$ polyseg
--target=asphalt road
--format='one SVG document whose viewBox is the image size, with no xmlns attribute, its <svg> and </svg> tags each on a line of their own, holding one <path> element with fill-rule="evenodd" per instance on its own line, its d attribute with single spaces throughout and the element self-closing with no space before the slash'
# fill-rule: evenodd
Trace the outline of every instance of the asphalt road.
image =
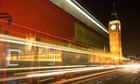
<svg viewBox="0 0 140 84">
<path fill-rule="evenodd" d="M 119 72 L 113 73 L 107 74 L 109 75 L 104 75 L 97 77 L 93 80 L 88 81 L 84 83 L 81 84 L 140 84 L 140 69 L 133 69 L 135 68 L 132 69 L 128 68 L 130 69 L 126 69 Z"/>
<path fill-rule="evenodd" d="M 40 73 L 33 73 L 28 72 L 28 73 L 26 72 L 25 76 L 20 76 L 21 74 L 19 76 L 17 75 L 14 77 L 10 77 L 8 81 L 4 81 L 0 82 L 0 84 L 32 84 L 140 84 L 140 67 L 138 68 L 133 67 L 125 68 L 118 68 L 102 67 L 84 67 L 84 68 L 62 69 L 54 70 L 50 70 L 50 72 L 46 71 L 40 71 Z M 55 81 L 56 76 L 58 76 L 60 78 L 64 76 L 65 74 L 66 76 L 66 78 L 63 79 L 59 81 Z M 31 75 L 32 77 L 32 73 L 35 77 L 37 75 L 37 77 L 31 78 L 33 77 L 25 78 L 25 79 L 23 78 Z M 63 75 L 59 76 L 59 74 L 54 75 L 54 73 L 61 73 L 59 72 L 64 73 Z M 42 74 L 46 76 L 40 77 L 38 78 L 38 75 L 40 75 Z M 68 75 L 68 76 L 75 75 L 72 77 L 68 77 L 67 79 L 67 73 Z M 86 69 L 88 71 L 82 71 Z M 50 74 L 52 75 L 48 75 L 48 73 Z M 17 78 L 17 80 L 14 79 Z"/>
</svg>

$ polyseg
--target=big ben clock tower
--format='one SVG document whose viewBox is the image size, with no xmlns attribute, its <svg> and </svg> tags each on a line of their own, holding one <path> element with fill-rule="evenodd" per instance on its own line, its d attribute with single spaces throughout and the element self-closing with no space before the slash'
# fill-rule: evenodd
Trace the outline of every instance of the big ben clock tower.
<svg viewBox="0 0 140 84">
<path fill-rule="evenodd" d="M 121 44 L 122 46 L 121 41 L 121 23 L 118 16 L 114 3 L 113 5 L 113 10 L 111 14 L 111 20 L 109 22 L 109 40 L 110 44 L 109 42 L 110 46 L 110 53 L 114 55 L 119 57 L 119 59 L 122 55 L 122 48 Z"/>
</svg>

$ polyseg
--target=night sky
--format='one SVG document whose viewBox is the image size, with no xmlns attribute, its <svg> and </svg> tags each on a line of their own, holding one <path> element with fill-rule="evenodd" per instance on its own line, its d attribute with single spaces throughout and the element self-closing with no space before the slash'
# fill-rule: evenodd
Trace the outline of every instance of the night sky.
<svg viewBox="0 0 140 84">
<path fill-rule="evenodd" d="M 107 27 L 108 26 L 108 22 L 111 16 L 111 12 L 113 7 L 113 2 L 115 2 L 117 11 L 120 18 L 122 29 L 122 42 L 123 52 L 125 56 L 132 55 L 139 56 L 140 58 L 140 20 L 139 22 L 140 18 L 140 5 L 138 1 L 138 0 L 134 1 L 136 0 L 113 0 L 115 1 L 111 0 L 78 0 L 81 4 L 82 5 L 89 11 L 98 19 Z"/>
</svg>

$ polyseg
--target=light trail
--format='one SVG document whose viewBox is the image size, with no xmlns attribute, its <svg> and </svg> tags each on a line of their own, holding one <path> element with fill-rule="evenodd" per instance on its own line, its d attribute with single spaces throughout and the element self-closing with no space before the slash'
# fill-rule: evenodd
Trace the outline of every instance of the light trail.
<svg viewBox="0 0 140 84">
<path fill-rule="evenodd" d="M 106 29 L 104 29 L 106 28 L 99 24 L 99 23 L 96 19 L 95 17 L 94 17 L 85 9 L 75 0 L 66 0 L 67 4 L 68 3 L 76 9 L 85 16 L 91 21 L 96 24 L 99 28 L 103 30 L 104 32 L 109 33 Z M 80 7 L 79 8 L 79 6 L 80 6 Z"/>
<path fill-rule="evenodd" d="M 28 72 L 27 73 L 25 72 L 24 74 L 20 73 L 15 73 L 12 77 L 0 78 L 0 81 L 4 81 L 15 80 L 28 78 L 41 77 L 53 76 L 62 74 L 71 73 L 83 72 L 87 71 L 91 71 L 94 70 L 92 71 L 96 70 L 94 71 L 99 70 L 112 69 L 116 69 L 112 67 L 108 67 L 100 66 L 98 67 L 90 67 L 78 68 L 64 69 L 53 70 L 39 71 L 35 72 L 37 71 L 30 72 L 32 73 Z"/>
<path fill-rule="evenodd" d="M 77 68 L 75 68 L 75 71 L 73 71 L 74 67 L 71 67 L 71 69 L 58 69 L 58 70 L 43 70 L 43 71 L 33 71 L 33 72 L 21 72 L 21 73 L 15 73 L 15 75 L 21 75 L 21 74 L 34 74 L 34 73 L 39 73 L 39 74 L 45 72 L 45 73 L 48 73 L 49 72 L 50 73 L 50 72 L 62 72 L 62 71 L 66 71 L 66 73 L 69 72 L 71 73 L 71 72 L 84 71 L 84 70 L 87 71 L 87 70 L 113 69 L 113 68 L 116 68 L 116 67 L 111 65 L 111 66 L 100 66 L 100 67 L 98 67 L 94 65 L 94 67 L 82 68 L 81 67 L 79 68 L 77 67 Z M 85 66 L 83 65 L 83 67 L 85 67 L 86 65 Z M 63 74 L 65 74 L 64 72 Z M 52 75 L 53 75 L 54 73 Z M 82 66 L 82 65 L 81 65 Z M 75 66 L 76 67 L 76 66 Z"/>
<path fill-rule="evenodd" d="M 113 69 L 115 67 L 105 67 L 102 66 L 98 67 L 93 67 L 81 68 L 67 69 L 61 71 L 55 72 L 45 73 L 33 74 L 29 74 L 25 76 L 27 77 L 40 77 L 47 76 L 58 75 L 68 73 L 81 72 L 93 70 L 102 70 L 109 69 Z"/>
<path fill-rule="evenodd" d="M 90 80 L 93 79 L 97 78 L 99 76 L 103 76 L 105 74 L 109 74 L 113 72 L 115 72 L 120 70 L 122 69 L 117 69 L 113 70 L 105 71 L 93 74 L 86 75 L 82 76 L 69 79 L 60 81 L 58 81 L 50 84 L 69 84 L 67 83 L 74 81 L 79 80 L 86 81 L 83 79 L 85 79 L 89 80 L 90 78 Z M 83 84 L 81 83 L 74 83 L 75 84 Z M 72 84 L 73 84 L 73 83 L 72 83 Z"/>
<path fill-rule="evenodd" d="M 15 68 L 1 68 L 0 71 L 11 71 L 24 70 L 30 70 L 35 69 L 33 70 L 38 69 L 50 69 L 63 68 L 72 68 L 76 67 L 74 68 L 79 67 L 85 67 L 87 65 L 75 65 L 73 66 L 55 66 L 41 67 L 29 67 Z"/>
<path fill-rule="evenodd" d="M 0 34 L 0 41 L 2 41 L 12 43 L 23 45 L 27 45 L 32 46 L 44 48 L 49 48 L 59 50 L 73 52 L 77 53 L 90 54 L 91 52 L 84 50 L 80 49 L 72 48 L 65 46 L 58 45 L 54 44 L 41 42 L 33 41 L 32 41 L 25 39 L 17 37 L 11 36 Z"/>
<path fill-rule="evenodd" d="M 117 67 L 128 68 L 140 68 L 140 64 L 129 64 L 125 65 L 120 65 Z"/>
<path fill-rule="evenodd" d="M 134 67 L 138 68 L 139 67 L 140 69 L 140 67 L 137 63 L 135 66 L 133 65 L 126 65 L 128 66 L 124 65 L 116 65 L 118 66 L 114 65 L 108 65 L 96 67 L 85 67 L 84 66 L 86 65 L 77 65 L 80 67 L 80 66 L 84 67 L 84 68 L 71 68 L 72 66 L 66 66 L 62 67 L 64 66 L 60 66 L 46 67 L 41 67 L 44 68 L 52 68 L 56 69 L 54 68 L 70 67 L 71 69 L 64 69 L 52 70 L 38 71 L 29 72 L 21 73 L 15 73 L 15 77 L 13 76 L 14 77 L 0 78 L 0 81 L 2 81 L 15 80 L 28 78 L 41 77 L 53 76 L 62 74 L 71 73 L 83 72 L 93 70 L 93 71 L 96 70 L 94 71 L 99 70 L 113 69 L 117 69 L 118 67 L 122 69 L 122 70 L 126 68 L 127 67 L 132 67 L 130 66 Z M 103 72 L 99 73 L 101 72 L 94 74 L 95 75 L 105 73 Z M 12 68 L 11 70 L 17 69 L 21 69 L 19 68 Z M 33 67 L 32 68 L 36 69 L 39 67 Z M 22 68 L 25 69 L 30 69 L 28 67 L 26 68 Z M 77 67 L 78 66 L 73 66 L 73 67 Z M 17 76 L 20 75 L 19 77 Z"/>
</svg>

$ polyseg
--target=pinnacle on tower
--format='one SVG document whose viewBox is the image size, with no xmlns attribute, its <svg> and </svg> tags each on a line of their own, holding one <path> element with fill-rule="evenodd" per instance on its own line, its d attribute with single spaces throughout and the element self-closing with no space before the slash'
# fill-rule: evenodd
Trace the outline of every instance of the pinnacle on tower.
<svg viewBox="0 0 140 84">
<path fill-rule="evenodd" d="M 111 20 L 114 20 L 119 19 L 116 8 L 115 3 L 113 3 L 113 9 L 111 15 Z"/>
</svg>

